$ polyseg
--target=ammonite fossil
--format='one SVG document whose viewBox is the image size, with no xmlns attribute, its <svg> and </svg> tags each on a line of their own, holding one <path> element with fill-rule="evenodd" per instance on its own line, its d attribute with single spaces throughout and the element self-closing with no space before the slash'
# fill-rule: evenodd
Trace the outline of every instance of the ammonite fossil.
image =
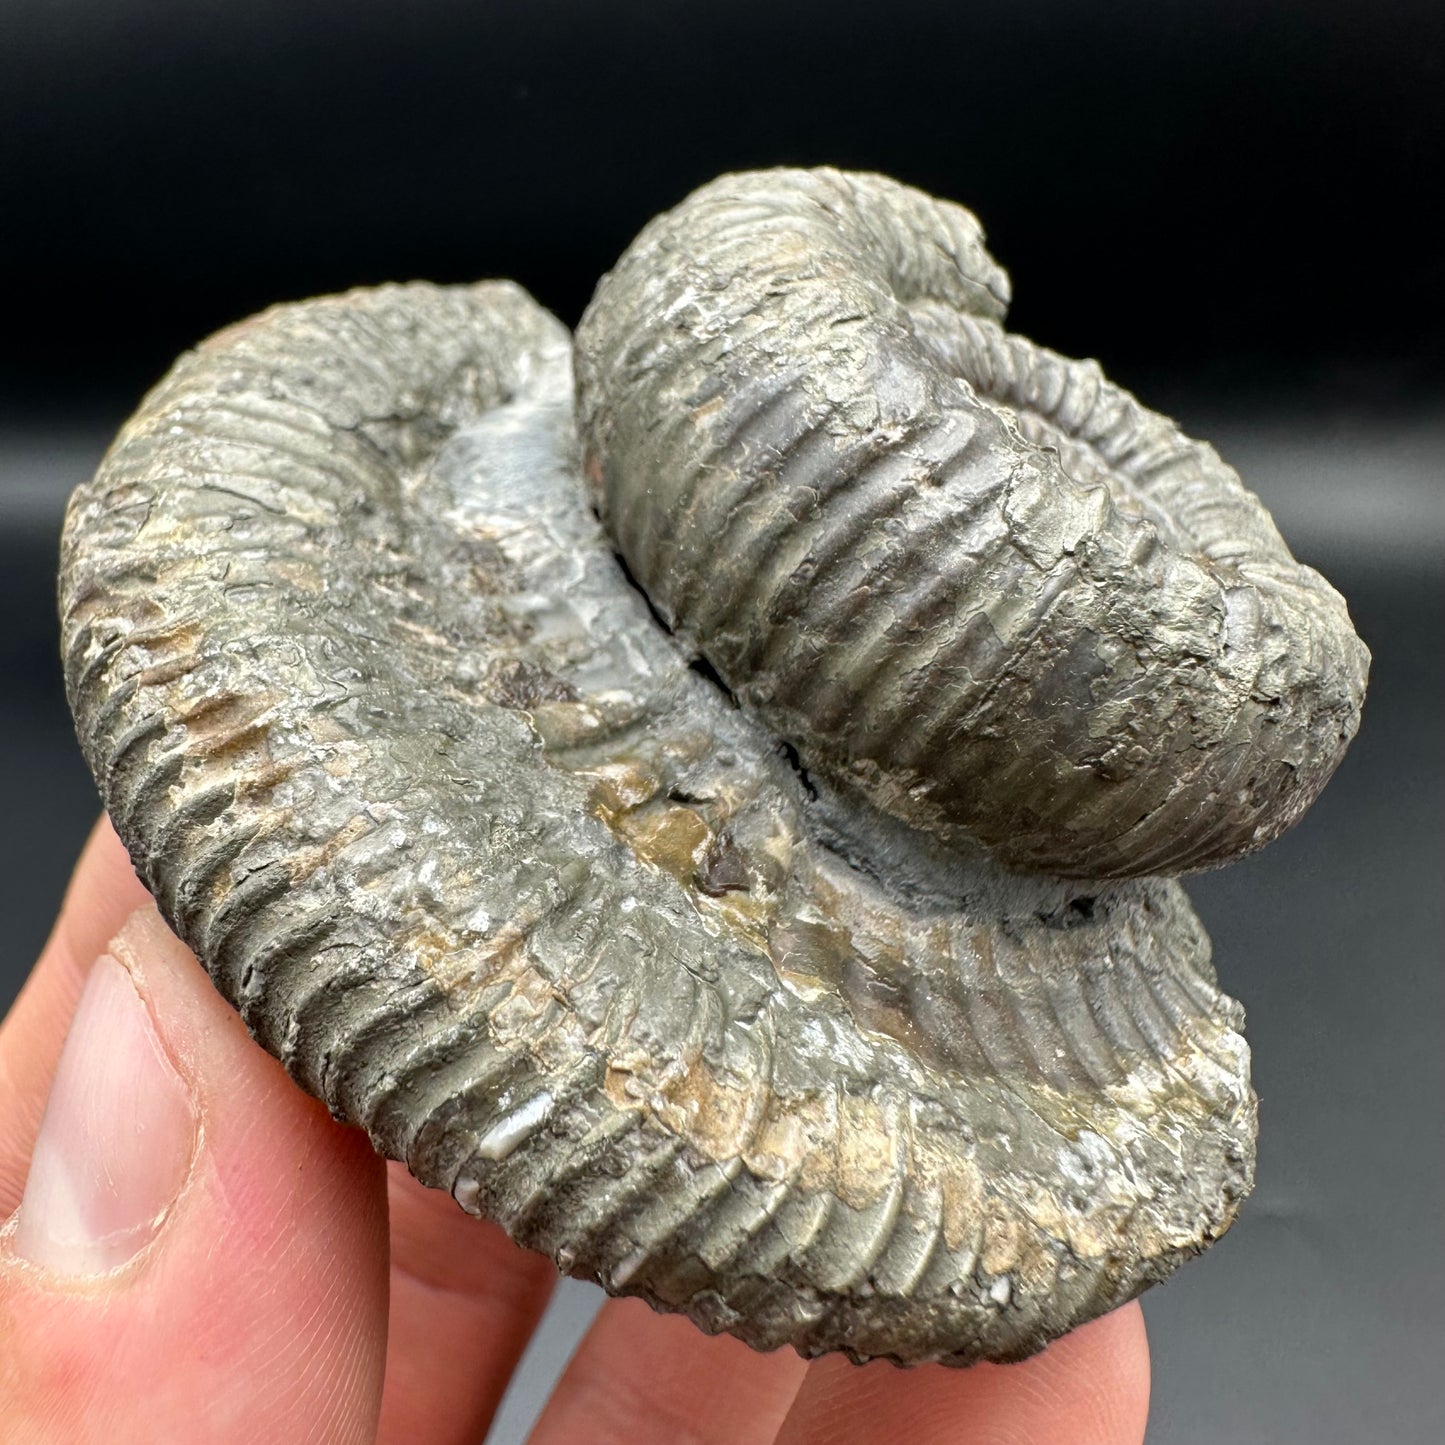
<svg viewBox="0 0 1445 1445">
<path fill-rule="evenodd" d="M 1218 990 L 1205 936 L 1172 876 L 1257 848 L 1298 818 L 1329 776 L 1356 726 L 1368 660 L 1337 593 L 1291 557 L 1260 505 L 1218 457 L 1101 377 L 1001 329 L 1009 289 L 971 214 L 882 178 L 823 170 L 725 176 L 651 224 L 600 286 L 575 339 L 512 284 L 390 286 L 280 307 L 210 338 L 158 384 L 70 505 L 62 553 L 63 655 L 79 735 L 116 826 L 167 918 L 293 1078 L 421 1177 L 574 1273 L 755 1344 L 911 1362 L 1017 1358 L 1160 1279 L 1226 1229 L 1251 1182 L 1255 1113 L 1239 1007 Z"/>
</svg>

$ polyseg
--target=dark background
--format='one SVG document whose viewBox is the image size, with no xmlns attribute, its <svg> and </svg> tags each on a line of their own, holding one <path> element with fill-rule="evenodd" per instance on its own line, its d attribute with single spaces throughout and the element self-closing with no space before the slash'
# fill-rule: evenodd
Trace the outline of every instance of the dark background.
<svg viewBox="0 0 1445 1445">
<path fill-rule="evenodd" d="M 1191 884 L 1227 986 L 1247 1003 L 1262 1105 L 1259 1186 L 1230 1237 L 1145 1302 L 1156 1358 L 1151 1442 L 1435 1442 L 1445 1436 L 1438 1358 L 1445 1331 L 1445 1155 L 1440 1106 L 1445 1096 L 1445 628 L 1445 305 L 1439 199 L 1445 168 L 1445 6 L 1343 0 L 974 4 L 964 0 L 442 3 L 321 0 L 2 0 L 0 31 L 0 788 L 10 823 L 0 834 L 1 1004 L 29 968 L 95 805 L 60 696 L 52 599 L 55 538 L 66 491 L 92 470 L 106 439 L 179 349 L 268 302 L 393 278 L 511 275 L 573 323 L 597 278 L 647 217 L 721 170 L 785 162 L 877 168 L 972 206 L 1015 280 L 1014 328 L 1067 353 L 1098 355 L 1113 377 L 1216 443 L 1272 508 L 1296 551 L 1344 590 L 1376 660 L 1361 739 L 1308 821 L 1261 857 Z M 592 1297 L 570 1286 L 494 1438 L 511 1440 Z"/>
</svg>

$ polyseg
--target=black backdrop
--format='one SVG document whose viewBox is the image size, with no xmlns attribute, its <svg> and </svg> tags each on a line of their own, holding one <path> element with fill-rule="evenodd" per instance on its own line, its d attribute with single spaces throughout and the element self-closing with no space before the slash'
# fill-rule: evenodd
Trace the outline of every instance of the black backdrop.
<svg viewBox="0 0 1445 1445">
<path fill-rule="evenodd" d="M 5 379 L 36 401 L 134 394 L 186 342 L 272 300 L 412 274 L 445 280 L 510 274 L 569 321 L 640 222 L 719 170 L 800 161 L 880 169 L 973 206 L 1017 281 L 1016 328 L 1069 353 L 1096 353 L 1127 382 L 1164 369 L 1237 394 L 1266 380 L 1308 399 L 1390 404 L 1441 382 L 1442 246 L 1431 214 L 1445 160 L 1445 26 L 1438 0 L 1131 0 L 977 4 L 964 0 L 738 0 L 714 5 L 662 0 L 414 0 L 406 5 L 350 0 L 9 0 L 0 10 L 0 191 L 5 199 L 0 264 L 11 285 Z"/>
<path fill-rule="evenodd" d="M 1263 1116 L 1259 1186 L 1230 1237 L 1145 1302 L 1157 1364 L 1153 1442 L 1434 1442 L 1445 1436 L 1437 1356 L 1445 1331 L 1440 1104 L 1445 1095 L 1445 767 L 1439 731 L 1445 708 L 1445 530 L 1441 190 L 1445 169 L 1445 9 L 1438 0 L 1262 0 L 973 3 L 969 0 L 737 0 L 725 5 L 656 0 L 410 0 L 0 0 L 0 799 L 0 897 L 7 921 L 0 999 L 14 990 L 33 956 L 96 802 L 70 735 L 55 664 L 54 547 L 65 491 L 93 467 L 106 437 L 182 346 L 270 301 L 393 278 L 511 275 L 572 322 L 596 279 L 646 218 L 723 168 L 822 162 L 883 170 L 973 206 L 1015 282 L 1014 326 L 1065 352 L 1097 355 L 1115 377 L 1217 441 L 1274 508 L 1295 548 L 1342 587 L 1376 659 L 1362 737 L 1310 819 L 1259 859 L 1191 884 L 1227 986 L 1247 1002 Z"/>
</svg>

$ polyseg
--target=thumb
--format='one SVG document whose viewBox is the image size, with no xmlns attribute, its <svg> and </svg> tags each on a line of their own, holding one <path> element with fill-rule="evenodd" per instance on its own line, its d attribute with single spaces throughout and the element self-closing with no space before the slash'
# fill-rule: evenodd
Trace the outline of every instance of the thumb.
<svg viewBox="0 0 1445 1445">
<path fill-rule="evenodd" d="M 341 1129 L 253 1044 L 192 957 L 149 906 L 136 912 L 91 967 L 59 1058 L 19 1210 L 0 1233 L 0 1440 L 140 1442 L 370 1442 L 378 1413 L 385 1351 L 387 1249 L 384 1169 L 359 1132 Z"/>
</svg>

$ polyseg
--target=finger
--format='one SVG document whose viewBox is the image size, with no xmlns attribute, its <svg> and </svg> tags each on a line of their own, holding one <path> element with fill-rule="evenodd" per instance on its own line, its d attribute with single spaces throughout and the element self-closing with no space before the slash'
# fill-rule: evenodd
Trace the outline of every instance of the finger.
<svg viewBox="0 0 1445 1445">
<path fill-rule="evenodd" d="M 340 1128 L 257 1047 L 152 907 L 136 912 L 90 971 L 58 1062 L 20 1207 L 0 1237 L 0 1439 L 35 1441 L 190 1442 L 371 1442 L 374 1433 L 384 1365 L 387 1260 L 384 1171 L 361 1133 Z"/>
<path fill-rule="evenodd" d="M 732 1337 L 708 1337 L 683 1317 L 658 1315 L 638 1300 L 612 1300 L 605 1304 L 568 1367 L 530 1437 L 530 1445 L 615 1445 L 762 1445 L 773 1440 L 807 1368 L 792 1350 L 760 1355 Z"/>
<path fill-rule="evenodd" d="M 447 1195 L 423 1189 L 396 1165 L 391 1174 L 392 1255 L 391 1316 L 381 1442 L 476 1440 L 485 1431 L 554 1284 L 557 1271 L 546 1259 L 514 1248 L 501 1233 L 466 1216 Z M 18 1203 L 51 1076 L 88 964 L 134 908 L 148 899 L 107 819 L 101 818 L 83 852 L 54 933 L 0 1033 L 0 1088 L 8 1106 L 0 1118 L 0 1212 L 9 1213 Z"/>
<path fill-rule="evenodd" d="M 472 1445 L 482 1440 L 557 1279 L 556 1267 L 546 1257 L 518 1249 L 499 1228 L 466 1215 L 445 1192 L 424 1188 L 399 1165 L 390 1165 L 391 1268 L 389 1337 L 379 1445 Z"/>
<path fill-rule="evenodd" d="M 914 1445 L 1134 1445 L 1143 1440 L 1149 1398 L 1149 1366 L 1142 1314 L 1135 1303 L 1060 1338 L 1040 1354 L 1016 1365 L 979 1365 L 965 1371 L 930 1365 L 904 1371 L 882 1361 L 857 1368 L 836 1357 L 812 1365 L 777 1440 L 777 1445 L 881 1445 L 904 1441 Z"/>
<path fill-rule="evenodd" d="M 34 970 L 0 1028 L 0 1155 L 0 1217 L 15 1211 L 23 1188 L 31 1151 L 68 1024 L 91 963 L 130 914 L 149 900 L 108 820 L 103 816 L 92 830 L 71 881 L 56 924 Z"/>
</svg>

